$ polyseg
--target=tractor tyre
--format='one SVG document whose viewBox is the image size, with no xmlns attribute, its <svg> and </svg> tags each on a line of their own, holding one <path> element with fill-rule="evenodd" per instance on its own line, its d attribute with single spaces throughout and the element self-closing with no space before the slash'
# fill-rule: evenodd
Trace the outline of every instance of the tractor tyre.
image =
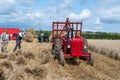
<svg viewBox="0 0 120 80">
<path fill-rule="evenodd" d="M 54 50 L 55 44 L 52 44 L 52 48 L 51 53 L 54 54 Z"/>
<path fill-rule="evenodd" d="M 58 57 L 57 55 L 59 63 L 63 66 L 64 66 L 65 59 L 64 58 L 64 54 L 62 49 L 61 40 L 60 39 L 56 39 L 55 49 L 57 52 Z"/>
<path fill-rule="evenodd" d="M 59 52 L 57 48 L 56 49 L 56 44 L 53 44 L 52 47 L 52 54 L 53 54 L 55 58 L 59 58 Z"/>
<path fill-rule="evenodd" d="M 64 54 L 63 51 L 60 51 L 59 62 L 63 67 L 64 65 L 64 60 L 65 62 L 64 58 Z"/>
<path fill-rule="evenodd" d="M 90 60 L 86 60 L 88 61 L 86 62 L 92 66 L 94 65 L 94 58 L 93 53 L 90 53 Z"/>
</svg>

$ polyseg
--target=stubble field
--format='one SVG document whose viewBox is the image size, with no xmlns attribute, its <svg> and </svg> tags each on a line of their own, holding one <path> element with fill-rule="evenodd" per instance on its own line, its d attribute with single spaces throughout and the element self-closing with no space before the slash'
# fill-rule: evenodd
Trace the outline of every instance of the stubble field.
<svg viewBox="0 0 120 80">
<path fill-rule="evenodd" d="M 89 45 L 89 49 L 100 54 L 102 54 L 109 57 L 120 61 L 120 40 L 88 40 Z"/>
<path fill-rule="evenodd" d="M 65 66 L 63 66 L 59 65 L 57 60 L 53 58 L 53 56 L 51 53 L 51 43 L 38 43 L 36 42 L 32 43 L 22 42 L 22 49 L 14 53 L 12 52 L 14 48 L 15 44 L 15 41 L 11 41 L 8 45 L 8 53 L 0 53 L 0 80 L 120 80 L 120 61 L 108 57 L 97 53 L 96 52 L 92 52 L 94 55 L 95 60 L 94 65 L 94 66 L 87 65 L 85 61 L 78 59 L 77 60 L 75 64 L 74 62 L 68 63 L 66 61 Z M 88 41 L 90 44 L 94 42 L 90 41 Z M 114 47 L 114 43 L 108 46 L 108 47 L 113 45 Z M 119 46 L 119 43 L 117 42 L 118 45 L 116 46 Z M 97 42 L 97 44 L 95 43 L 97 46 L 98 44 Z M 110 44 L 109 42 L 108 44 Z"/>
</svg>

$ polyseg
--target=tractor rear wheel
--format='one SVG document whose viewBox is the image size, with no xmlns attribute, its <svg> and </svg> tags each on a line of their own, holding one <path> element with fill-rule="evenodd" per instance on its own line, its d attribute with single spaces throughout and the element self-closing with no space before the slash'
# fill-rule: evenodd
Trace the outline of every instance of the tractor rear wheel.
<svg viewBox="0 0 120 80">
<path fill-rule="evenodd" d="M 92 66 L 94 65 L 94 58 L 93 53 L 90 53 L 90 60 L 86 60 L 88 61 L 86 62 Z"/>
<path fill-rule="evenodd" d="M 53 46 L 52 52 L 55 56 L 55 58 L 58 58 L 59 63 L 64 66 L 65 59 L 64 58 L 64 54 L 62 49 L 61 40 L 59 39 L 57 39 L 56 38 L 55 43 Z"/>
</svg>

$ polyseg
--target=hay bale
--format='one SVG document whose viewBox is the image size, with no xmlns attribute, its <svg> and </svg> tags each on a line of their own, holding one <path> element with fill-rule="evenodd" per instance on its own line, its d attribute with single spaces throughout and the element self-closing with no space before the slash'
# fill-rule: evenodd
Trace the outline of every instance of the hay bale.
<svg viewBox="0 0 120 80">
<path fill-rule="evenodd" d="M 41 63 L 44 64 L 48 63 L 50 58 L 49 52 L 46 50 L 42 51 L 40 54 L 39 52 L 39 57 L 37 58 L 39 58 Z"/>
<path fill-rule="evenodd" d="M 12 60 L 15 61 L 16 57 L 16 55 L 15 54 L 11 54 L 8 56 L 8 60 Z"/>
<path fill-rule="evenodd" d="M 16 60 L 16 64 L 21 65 L 26 65 L 27 63 L 26 59 L 22 56 L 18 57 Z"/>
<path fill-rule="evenodd" d="M 32 70 L 29 68 L 25 68 L 25 72 L 31 74 L 32 74 Z"/>
<path fill-rule="evenodd" d="M 104 48 L 105 50 L 104 49 L 105 53 L 104 51 L 105 54 L 104 55 L 108 57 L 112 56 L 111 57 L 112 59 L 113 50 L 107 49 L 109 48 Z"/>
<path fill-rule="evenodd" d="M 3 71 L 2 67 L 0 67 L 0 80 L 5 80 L 5 78 L 3 74 L 4 74 L 4 69 Z"/>
<path fill-rule="evenodd" d="M 29 78 L 28 77 L 21 69 L 21 71 L 17 71 L 13 73 L 12 71 L 12 74 L 5 80 L 32 80 Z"/>
<path fill-rule="evenodd" d="M 35 32 L 34 28 L 30 28 L 28 31 L 29 33 L 34 34 L 35 34 Z"/>
<path fill-rule="evenodd" d="M 13 68 L 12 64 L 8 61 L 3 61 L 2 64 L 2 66 L 6 67 L 8 69 L 13 70 Z"/>
<path fill-rule="evenodd" d="M 34 59 L 34 57 L 35 57 L 31 51 L 25 51 L 24 53 L 23 51 L 23 56 L 28 59 Z"/>
<path fill-rule="evenodd" d="M 0 54 L 0 59 L 3 59 L 8 57 L 7 54 Z"/>
<path fill-rule="evenodd" d="M 17 77 L 13 80 L 24 80 L 24 75 L 23 74 L 19 74 L 14 76 Z"/>
<path fill-rule="evenodd" d="M 28 32 L 27 32 L 24 38 L 25 41 L 28 42 L 33 42 L 33 39 L 34 35 L 32 33 Z"/>
<path fill-rule="evenodd" d="M 97 44 L 97 46 L 93 44 L 89 44 L 88 46 L 88 50 L 89 48 L 90 50 L 98 53 L 106 56 L 117 60 L 120 60 L 120 56 L 119 51 L 118 53 L 115 49 L 103 46 L 98 46 Z"/>
<path fill-rule="evenodd" d="M 22 50 L 17 50 L 15 53 L 16 56 L 22 55 Z"/>
<path fill-rule="evenodd" d="M 118 53 L 116 53 L 114 57 L 116 60 L 120 60 L 120 54 Z"/>
<path fill-rule="evenodd" d="M 92 51 L 96 51 L 98 49 L 93 45 L 89 44 L 88 46 L 88 50 L 89 49 Z"/>
<path fill-rule="evenodd" d="M 36 68 L 32 70 L 33 74 L 36 76 L 44 77 L 45 75 L 44 76 L 45 72 L 42 68 Z"/>
<path fill-rule="evenodd" d="M 44 68 L 39 66 L 40 67 L 34 67 L 33 69 L 27 68 L 25 70 L 26 73 L 31 74 L 34 76 L 41 77 L 42 77 L 42 78 L 46 76 L 46 72 Z"/>
</svg>

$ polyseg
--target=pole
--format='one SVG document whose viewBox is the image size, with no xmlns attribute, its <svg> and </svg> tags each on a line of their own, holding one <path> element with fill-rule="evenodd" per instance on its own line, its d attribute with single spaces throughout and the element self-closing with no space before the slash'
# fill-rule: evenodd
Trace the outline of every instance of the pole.
<svg viewBox="0 0 120 80">
<path fill-rule="evenodd" d="M 39 33 L 41 33 L 41 23 L 39 21 L 39 29 L 40 27 Z"/>
</svg>

